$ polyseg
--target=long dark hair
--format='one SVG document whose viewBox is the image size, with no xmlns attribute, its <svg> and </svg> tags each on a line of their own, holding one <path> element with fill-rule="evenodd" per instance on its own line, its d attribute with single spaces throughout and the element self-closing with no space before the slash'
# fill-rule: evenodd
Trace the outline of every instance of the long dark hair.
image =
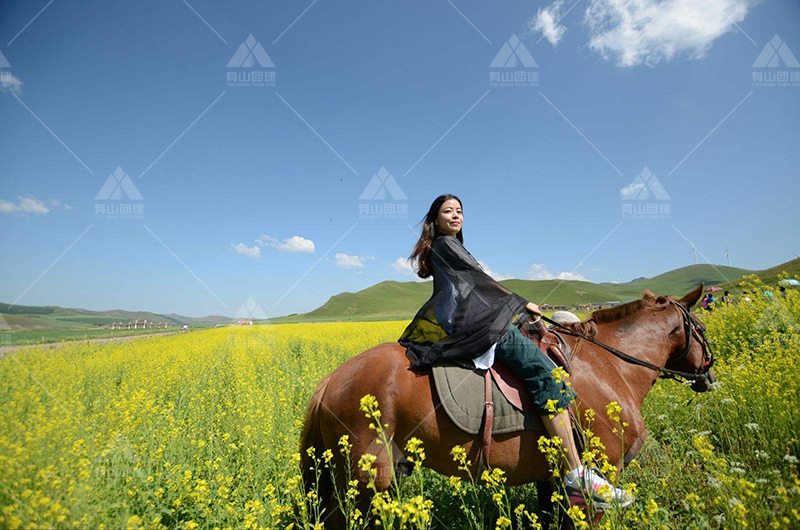
<svg viewBox="0 0 800 530">
<path fill-rule="evenodd" d="M 416 260 L 416 273 L 421 278 L 427 278 L 431 276 L 433 272 L 430 256 L 433 241 L 442 234 L 436 223 L 439 211 L 443 203 L 451 199 L 457 200 L 463 211 L 463 206 L 460 199 L 456 196 L 452 194 L 444 194 L 437 197 L 431 205 L 427 213 L 420 222 L 422 226 L 422 231 L 419 239 L 414 247 L 409 259 L 413 266 Z M 463 223 L 462 227 L 456 235 L 457 239 L 463 244 Z"/>
</svg>

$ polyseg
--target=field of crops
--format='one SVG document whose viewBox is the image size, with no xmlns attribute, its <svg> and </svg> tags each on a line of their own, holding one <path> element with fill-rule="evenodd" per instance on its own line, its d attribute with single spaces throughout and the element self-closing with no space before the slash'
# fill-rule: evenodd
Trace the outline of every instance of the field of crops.
<svg viewBox="0 0 800 530">
<path fill-rule="evenodd" d="M 297 463 L 298 438 L 309 397 L 317 383 L 346 359 L 378 343 L 397 339 L 406 322 L 281 324 L 281 325 L 212 329 L 189 334 L 102 345 L 71 344 L 55 351 L 21 350 L 0 361 L 0 527 L 113 528 L 127 527 L 170 528 L 312 528 L 326 515 L 306 505 Z M 800 294 L 794 291 L 782 299 L 774 288 L 775 300 L 760 295 L 702 316 L 716 349 L 719 390 L 699 396 L 676 382 L 659 382 L 643 406 L 650 435 L 637 463 L 624 470 L 621 480 L 639 499 L 631 507 L 601 521 L 610 528 L 800 528 L 798 461 L 800 454 Z M 502 473 L 475 480 L 478 486 L 425 472 L 415 472 L 412 483 L 378 513 L 410 526 L 462 528 L 480 524 L 490 528 L 537 524 L 526 514 L 535 510 L 535 486 L 504 489 Z M 371 516 L 348 509 L 353 527 Z"/>
</svg>

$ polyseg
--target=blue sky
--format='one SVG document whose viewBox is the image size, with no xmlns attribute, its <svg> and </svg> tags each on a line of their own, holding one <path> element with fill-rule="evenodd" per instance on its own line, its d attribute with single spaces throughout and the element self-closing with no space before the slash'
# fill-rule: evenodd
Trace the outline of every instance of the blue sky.
<svg viewBox="0 0 800 530">
<path fill-rule="evenodd" d="M 311 310 L 341 291 L 357 291 L 385 279 L 412 280 L 402 262 L 414 245 L 416 224 L 437 194 L 456 193 L 464 202 L 466 248 L 499 278 L 583 277 L 593 281 L 628 281 L 693 263 L 689 240 L 697 246 L 700 262 L 727 263 L 726 246 L 734 266 L 765 269 L 800 254 L 797 175 L 800 69 L 784 62 L 758 69 L 753 64 L 771 40 L 800 56 L 800 5 L 791 1 L 718 0 L 698 7 L 682 2 L 509 2 L 501 4 L 457 1 L 386 3 L 205 1 L 77 4 L 56 0 L 52 2 L 6 2 L 0 9 L 0 50 L 7 61 L 0 98 L 2 161 L 0 165 L 1 301 L 26 305 L 140 309 L 189 315 L 234 314 L 250 295 L 271 316 Z M 226 66 L 250 33 L 276 66 Z M 142 199 L 97 197 L 105 182 L 120 166 Z M 489 67 L 514 34 L 537 63 Z M 361 196 L 384 166 L 403 195 Z M 227 74 L 274 72 L 275 86 L 228 86 Z M 528 86 L 491 86 L 490 72 L 538 74 Z M 96 208 L 139 203 L 139 216 L 106 219 Z M 794 75 L 785 86 L 754 83 L 754 72 Z M 384 209 L 389 205 L 407 208 L 407 214 L 362 216 L 360 207 Z M 626 213 L 624 207 L 654 205 L 660 214 L 644 218 Z M 647 166 L 669 198 L 657 197 L 655 180 L 635 180 Z"/>
</svg>

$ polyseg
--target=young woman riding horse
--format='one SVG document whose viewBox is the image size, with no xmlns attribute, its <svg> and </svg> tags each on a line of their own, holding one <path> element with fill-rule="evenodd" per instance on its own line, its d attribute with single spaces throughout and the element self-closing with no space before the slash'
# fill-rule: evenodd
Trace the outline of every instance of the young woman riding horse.
<svg viewBox="0 0 800 530">
<path fill-rule="evenodd" d="M 566 448 L 566 462 L 569 468 L 564 477 L 568 494 L 590 498 L 596 509 L 603 510 L 613 506 L 625 507 L 633 501 L 632 496 L 607 481 L 596 469 L 584 468 L 573 441 L 571 420 L 566 409 L 575 395 L 563 381 L 554 379 L 551 372 L 556 366 L 540 349 L 518 329 L 518 320 L 527 312 L 536 317 L 541 316 L 539 307 L 506 288 L 489 276 L 463 245 L 463 214 L 461 201 L 456 196 L 447 194 L 435 198 L 423 222 L 422 233 L 410 257 L 416 264 L 417 274 L 422 278 L 433 276 L 434 291 L 431 297 L 421 308 L 397 341 L 404 347 L 413 369 L 427 369 L 439 361 L 452 361 L 471 368 L 488 370 L 496 359 L 504 363 L 524 382 L 540 412 L 542 421 L 549 435 L 559 437 Z"/>
</svg>

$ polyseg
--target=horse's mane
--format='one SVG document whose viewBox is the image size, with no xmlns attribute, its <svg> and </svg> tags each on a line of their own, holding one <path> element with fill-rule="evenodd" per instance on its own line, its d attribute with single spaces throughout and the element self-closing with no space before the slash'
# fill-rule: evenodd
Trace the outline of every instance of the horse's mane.
<svg viewBox="0 0 800 530">
<path fill-rule="evenodd" d="M 662 304 L 667 302 L 668 297 L 647 297 L 635 300 L 621 305 L 597 310 L 592 313 L 590 318 L 584 321 L 573 323 L 568 325 L 573 331 L 591 338 L 595 338 L 597 334 L 597 324 L 601 324 L 616 321 L 634 314 L 648 307 Z"/>
<path fill-rule="evenodd" d="M 656 298 L 651 298 L 647 297 L 616 306 L 597 310 L 592 313 L 591 319 L 597 323 L 606 323 L 615 321 L 639 312 L 642 309 L 656 305 Z"/>
<path fill-rule="evenodd" d="M 581 335 L 584 335 L 594 339 L 597 334 L 597 328 L 596 323 L 590 319 L 586 321 L 578 322 L 567 324 L 567 327 L 571 328 L 575 332 Z"/>
</svg>

